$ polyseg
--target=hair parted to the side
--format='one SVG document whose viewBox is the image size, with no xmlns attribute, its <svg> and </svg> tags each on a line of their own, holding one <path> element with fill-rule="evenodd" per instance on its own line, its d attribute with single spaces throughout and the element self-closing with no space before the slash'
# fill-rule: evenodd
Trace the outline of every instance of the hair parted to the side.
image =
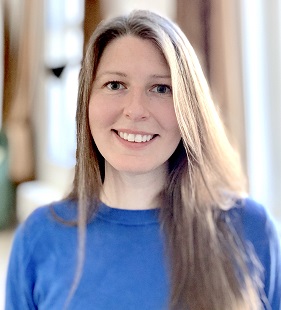
<svg viewBox="0 0 281 310">
<path fill-rule="evenodd" d="M 97 148 L 90 132 L 88 108 L 93 82 L 102 53 L 109 43 L 123 36 L 130 35 L 151 41 L 164 56 L 170 69 L 171 74 L 174 106 L 182 138 L 181 142 L 169 161 L 169 178 L 159 200 L 161 204 L 160 214 L 167 241 L 167 252 L 171 266 L 171 284 L 170 309 L 179 309 L 207 310 L 261 309 L 259 294 L 259 276 L 258 263 L 256 274 L 249 274 L 247 266 L 248 260 L 247 250 L 227 219 L 225 211 L 232 207 L 245 193 L 245 184 L 238 157 L 228 141 L 221 121 L 212 100 L 208 85 L 192 47 L 183 33 L 174 23 L 152 12 L 139 10 L 131 12 L 128 16 L 118 17 L 101 22 L 91 37 L 80 71 L 77 116 L 77 159 L 73 189 L 70 197 L 77 199 L 79 212 L 78 220 L 80 252 L 78 274 L 82 270 L 87 220 L 96 212 L 104 176 L 104 160 Z"/>
</svg>

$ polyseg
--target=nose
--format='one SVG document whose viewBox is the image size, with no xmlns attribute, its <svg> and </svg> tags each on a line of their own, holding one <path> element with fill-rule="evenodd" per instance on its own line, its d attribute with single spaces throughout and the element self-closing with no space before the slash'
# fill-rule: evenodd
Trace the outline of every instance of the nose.
<svg viewBox="0 0 281 310">
<path fill-rule="evenodd" d="M 145 92 L 146 91 L 144 91 L 140 89 L 134 89 L 136 90 L 131 90 L 127 95 L 125 100 L 126 100 L 123 112 L 124 115 L 128 118 L 135 121 L 144 120 L 148 118 L 150 114 L 148 108 L 148 104 L 147 104 L 149 99 Z"/>
</svg>

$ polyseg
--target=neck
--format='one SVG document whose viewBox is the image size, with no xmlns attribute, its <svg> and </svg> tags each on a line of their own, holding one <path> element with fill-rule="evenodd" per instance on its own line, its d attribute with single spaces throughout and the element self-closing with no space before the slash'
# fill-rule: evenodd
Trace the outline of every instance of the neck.
<svg viewBox="0 0 281 310">
<path fill-rule="evenodd" d="M 101 194 L 101 200 L 107 205 L 115 208 L 140 210 L 158 208 L 159 206 L 158 196 L 163 189 L 167 173 L 165 167 L 161 167 L 153 171 L 146 173 L 138 174 L 118 171 L 108 164 L 106 164 L 105 171 L 105 179 L 103 185 L 103 190 Z"/>
</svg>

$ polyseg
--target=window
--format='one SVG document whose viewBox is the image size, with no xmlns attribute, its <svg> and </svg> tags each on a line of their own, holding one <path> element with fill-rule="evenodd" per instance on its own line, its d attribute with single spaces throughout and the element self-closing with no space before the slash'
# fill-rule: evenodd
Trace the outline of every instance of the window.
<svg viewBox="0 0 281 310">
<path fill-rule="evenodd" d="M 46 20 L 45 33 L 46 37 L 45 46 L 45 63 L 47 68 L 46 87 L 47 133 L 47 152 L 49 159 L 56 164 L 62 166 L 74 165 L 76 144 L 75 127 L 75 120 L 76 104 L 78 85 L 78 77 L 83 48 L 83 40 L 82 23 L 84 15 L 84 4 L 82 0 L 46 0 Z"/>
</svg>

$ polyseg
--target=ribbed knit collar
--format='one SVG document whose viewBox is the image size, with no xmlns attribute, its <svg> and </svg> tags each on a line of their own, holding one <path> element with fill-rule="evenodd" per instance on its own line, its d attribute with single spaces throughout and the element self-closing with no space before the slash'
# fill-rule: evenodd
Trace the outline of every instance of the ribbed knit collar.
<svg viewBox="0 0 281 310">
<path fill-rule="evenodd" d="M 137 210 L 129 210 L 125 209 L 113 208 L 108 206 L 101 202 L 98 212 L 96 216 L 101 219 L 110 222 L 123 225 L 145 225 L 157 223 L 159 222 L 159 209 Z"/>
</svg>

